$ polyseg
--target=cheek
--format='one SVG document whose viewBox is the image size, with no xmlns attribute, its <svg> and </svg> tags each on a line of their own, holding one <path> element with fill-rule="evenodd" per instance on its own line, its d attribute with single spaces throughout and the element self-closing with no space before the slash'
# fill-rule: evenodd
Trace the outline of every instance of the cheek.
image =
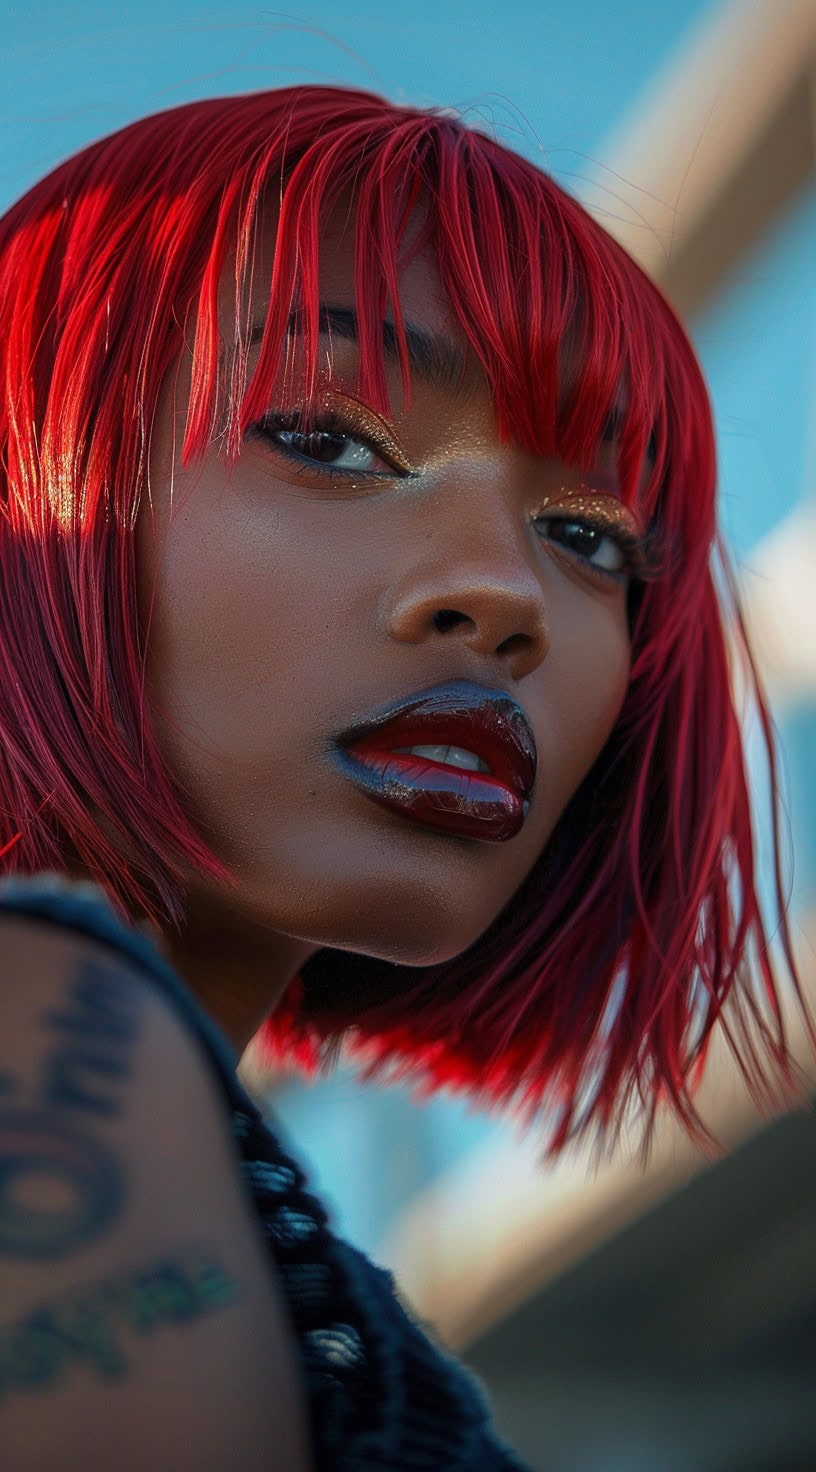
<svg viewBox="0 0 816 1472">
<path fill-rule="evenodd" d="M 547 662 L 549 721 L 555 747 L 561 755 L 556 782 L 562 807 L 574 792 L 601 752 L 616 723 L 627 693 L 631 669 L 631 652 L 624 598 L 618 604 L 606 605 L 590 601 L 572 609 L 572 616 L 563 621 L 560 638 L 554 636 Z"/>
<path fill-rule="evenodd" d="M 338 631 L 353 617 L 355 598 L 354 565 L 348 563 L 317 517 L 311 518 L 284 496 L 276 497 L 224 484 L 223 475 L 199 475 L 192 487 L 178 476 L 172 522 L 158 522 L 154 531 L 148 514 L 137 526 L 138 595 L 142 628 L 147 634 L 149 687 L 161 718 L 157 724 L 165 752 L 181 743 L 186 748 L 185 769 L 221 756 L 235 766 L 236 781 L 251 774 L 252 763 L 265 761 L 292 729 L 294 711 L 301 728 L 308 731 L 323 702 L 325 685 L 334 665 Z"/>
</svg>

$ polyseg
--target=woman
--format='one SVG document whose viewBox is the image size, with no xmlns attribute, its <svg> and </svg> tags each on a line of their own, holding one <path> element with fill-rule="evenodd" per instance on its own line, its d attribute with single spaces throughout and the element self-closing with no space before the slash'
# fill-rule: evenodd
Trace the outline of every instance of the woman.
<svg viewBox="0 0 816 1472">
<path fill-rule="evenodd" d="M 402 1309 L 389 1276 L 331 1234 L 324 1212 L 234 1076 L 249 1040 L 314 1074 L 347 1046 L 368 1078 L 408 1074 L 421 1090 L 454 1085 L 531 1123 L 547 1112 L 550 1155 L 590 1128 L 613 1137 L 634 1097 L 645 1110 L 645 1142 L 662 1099 L 705 1141 L 692 1101 L 712 1029 L 729 1003 L 742 1070 L 758 1095 L 792 1076 L 755 888 L 748 790 L 711 553 L 721 553 L 725 594 L 736 598 L 716 526 L 714 437 L 708 396 L 692 347 L 666 300 L 614 241 L 544 173 L 444 112 L 398 107 L 362 92 L 309 87 L 194 103 L 136 123 L 60 165 L 0 221 L 0 320 L 4 513 L 0 534 L 3 918 L 8 974 L 2 1066 L 8 1103 L 3 1247 L 12 1285 L 0 1360 L 9 1467 L 48 1465 L 67 1426 L 77 1466 L 508 1468 L 521 1465 L 496 1436 L 480 1389 Z M 774 775 L 770 722 L 738 616 L 734 643 L 756 688 Z M 784 953 L 799 994 L 776 865 Z"/>
</svg>

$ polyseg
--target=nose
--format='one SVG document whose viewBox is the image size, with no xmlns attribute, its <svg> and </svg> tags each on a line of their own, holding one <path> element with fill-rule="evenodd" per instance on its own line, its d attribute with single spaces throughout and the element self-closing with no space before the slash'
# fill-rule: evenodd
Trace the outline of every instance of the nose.
<svg viewBox="0 0 816 1472">
<path fill-rule="evenodd" d="M 542 582 L 516 538 L 481 535 L 474 539 L 472 528 L 467 542 L 458 537 L 456 551 L 451 553 L 449 545 L 436 545 L 432 561 L 422 558 L 390 593 L 387 609 L 387 633 L 397 642 L 413 644 L 443 640 L 484 658 L 498 662 L 509 679 L 520 680 L 533 671 L 548 655 L 551 639 Z"/>
</svg>

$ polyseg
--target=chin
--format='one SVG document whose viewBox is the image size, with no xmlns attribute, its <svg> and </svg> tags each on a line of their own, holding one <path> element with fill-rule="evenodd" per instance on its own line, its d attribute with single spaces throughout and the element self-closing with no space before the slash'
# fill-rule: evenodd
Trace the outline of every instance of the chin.
<svg viewBox="0 0 816 1472">
<path fill-rule="evenodd" d="M 427 968 L 444 964 L 454 960 L 474 945 L 489 924 L 462 926 L 460 916 L 458 924 L 452 924 L 450 915 L 440 916 L 438 925 L 433 924 L 434 917 L 423 913 L 421 926 L 417 921 L 416 912 L 406 911 L 404 925 L 390 926 L 388 932 L 379 936 L 372 936 L 371 931 L 333 943 L 333 948 L 346 950 L 401 966 Z"/>
<path fill-rule="evenodd" d="M 491 906 L 483 885 L 435 883 L 426 879 L 409 885 L 398 876 L 373 876 L 361 884 L 360 874 L 337 876 L 309 874 L 283 885 L 278 874 L 275 884 L 265 875 L 241 893 L 242 908 L 263 924 L 320 949 L 343 950 L 402 966 L 431 967 L 452 961 L 473 946 L 507 902 L 507 896 Z"/>
</svg>

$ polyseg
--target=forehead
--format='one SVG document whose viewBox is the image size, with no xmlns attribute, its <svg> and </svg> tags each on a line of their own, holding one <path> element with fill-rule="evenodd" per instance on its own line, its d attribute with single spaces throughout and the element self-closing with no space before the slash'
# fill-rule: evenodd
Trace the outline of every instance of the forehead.
<svg viewBox="0 0 816 1472">
<path fill-rule="evenodd" d="M 412 250 L 423 221 L 421 213 L 416 213 L 408 225 L 401 247 L 410 253 L 411 259 L 399 268 L 399 304 L 405 320 L 416 323 L 430 333 L 448 340 L 462 356 L 470 358 L 481 373 L 481 368 L 451 307 L 443 287 L 435 254 L 430 247 Z M 355 213 L 352 200 L 344 196 L 328 214 L 321 226 L 319 241 L 319 299 L 321 303 L 353 310 L 355 305 Z M 248 272 L 249 283 L 239 295 L 245 330 L 247 323 L 263 322 L 267 312 L 274 260 L 278 213 L 277 205 L 273 201 L 261 210 L 253 261 Z M 219 289 L 219 320 L 223 337 L 229 342 L 234 336 L 236 308 L 235 252 L 234 248 L 223 267 Z M 386 307 L 386 317 L 393 318 L 393 307 Z"/>
</svg>

